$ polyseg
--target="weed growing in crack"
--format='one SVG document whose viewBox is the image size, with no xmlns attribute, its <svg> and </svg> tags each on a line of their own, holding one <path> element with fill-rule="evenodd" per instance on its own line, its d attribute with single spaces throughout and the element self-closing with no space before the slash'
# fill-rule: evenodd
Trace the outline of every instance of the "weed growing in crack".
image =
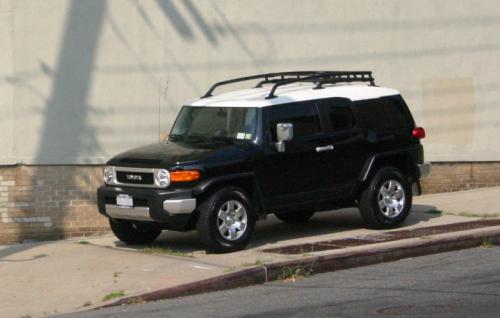
<svg viewBox="0 0 500 318">
<path fill-rule="evenodd" d="M 493 241 L 489 239 L 486 238 L 481 241 L 480 247 L 485 248 L 491 248 L 493 245 Z"/>
<path fill-rule="evenodd" d="M 125 292 L 122 290 L 118 291 L 115 291 L 108 294 L 102 298 L 102 301 L 108 301 L 112 299 L 120 297 L 125 296 Z"/>
<path fill-rule="evenodd" d="M 282 268 L 281 274 L 278 277 L 279 280 L 294 282 L 300 280 L 304 279 L 306 277 L 310 276 L 313 271 L 313 267 L 314 263 L 312 263 L 306 266 L 290 267 L 286 267 Z"/>
</svg>

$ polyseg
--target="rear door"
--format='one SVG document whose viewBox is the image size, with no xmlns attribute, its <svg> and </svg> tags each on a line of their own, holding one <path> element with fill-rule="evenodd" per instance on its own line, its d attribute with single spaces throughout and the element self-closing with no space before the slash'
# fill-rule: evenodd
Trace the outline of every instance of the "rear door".
<svg viewBox="0 0 500 318">
<path fill-rule="evenodd" d="M 364 134 L 363 129 L 359 127 L 355 119 L 351 106 L 351 100 L 342 98 L 333 98 L 318 101 L 318 108 L 320 112 L 325 133 L 322 139 L 321 149 L 331 149 L 319 153 L 320 157 L 320 166 L 323 167 L 321 177 L 321 181 L 329 191 L 332 198 L 342 198 L 349 194 L 354 187 L 361 170 L 365 162 L 368 152 L 367 144 Z"/>
</svg>

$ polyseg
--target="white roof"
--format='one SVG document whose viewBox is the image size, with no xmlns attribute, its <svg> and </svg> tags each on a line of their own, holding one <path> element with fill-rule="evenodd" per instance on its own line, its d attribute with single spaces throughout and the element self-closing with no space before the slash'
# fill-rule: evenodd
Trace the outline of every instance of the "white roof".
<svg viewBox="0 0 500 318">
<path fill-rule="evenodd" d="M 302 83 L 298 84 L 292 84 L 279 87 L 275 92 L 276 98 L 268 99 L 265 98 L 269 93 L 271 89 L 270 85 L 262 87 L 235 91 L 224 93 L 210 97 L 197 99 L 185 104 L 191 106 L 222 107 L 263 107 L 293 102 L 336 97 L 346 98 L 353 101 L 371 99 L 387 96 L 397 95 L 400 94 L 397 90 L 388 88 L 364 85 L 345 84 L 325 85 L 323 89 L 313 89 L 314 84 L 310 83 Z"/>
</svg>

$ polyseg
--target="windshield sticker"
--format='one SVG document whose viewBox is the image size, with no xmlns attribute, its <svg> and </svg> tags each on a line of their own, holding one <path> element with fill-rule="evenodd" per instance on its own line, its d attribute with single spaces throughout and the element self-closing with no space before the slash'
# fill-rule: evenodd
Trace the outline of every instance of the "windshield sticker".
<svg viewBox="0 0 500 318">
<path fill-rule="evenodd" d="M 235 138 L 240 139 L 245 139 L 245 133 L 243 132 L 238 132 L 237 135 L 237 137 Z"/>
</svg>

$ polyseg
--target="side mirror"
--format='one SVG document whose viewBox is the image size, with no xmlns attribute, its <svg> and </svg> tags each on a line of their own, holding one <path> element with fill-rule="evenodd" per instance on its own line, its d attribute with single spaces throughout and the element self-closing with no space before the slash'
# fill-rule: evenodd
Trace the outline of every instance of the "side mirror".
<svg viewBox="0 0 500 318">
<path fill-rule="evenodd" d="M 293 124 L 291 123 L 278 123 L 276 127 L 277 131 L 277 141 L 275 144 L 275 146 L 278 152 L 284 152 L 285 150 L 285 141 L 288 141 L 293 139 Z"/>
</svg>

